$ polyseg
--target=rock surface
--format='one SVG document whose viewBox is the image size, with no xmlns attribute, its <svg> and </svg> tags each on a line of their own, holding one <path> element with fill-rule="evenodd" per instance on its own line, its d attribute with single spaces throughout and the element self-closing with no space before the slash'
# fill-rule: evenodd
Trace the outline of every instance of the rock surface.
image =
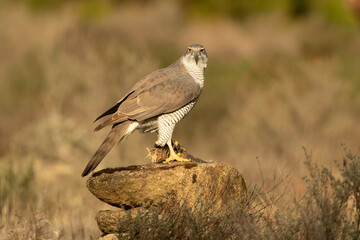
<svg viewBox="0 0 360 240">
<path fill-rule="evenodd" d="M 133 219 L 140 215 L 141 216 L 143 215 L 141 214 L 146 214 L 148 210 L 144 208 L 133 208 L 135 209 L 126 210 L 122 209 L 116 210 L 102 210 L 97 214 L 95 219 L 97 223 L 99 228 L 102 232 L 107 234 L 112 233 L 123 233 L 127 232 L 128 221 L 128 217 L 127 216 L 131 217 Z"/>
<path fill-rule="evenodd" d="M 119 235 L 117 234 L 107 234 L 107 235 L 99 237 L 99 238 L 96 239 L 98 240 L 117 240 L 121 239 Z"/>
<path fill-rule="evenodd" d="M 186 203 L 191 207 L 196 207 L 198 203 L 205 202 L 211 205 L 217 211 L 234 202 L 242 202 L 246 196 L 246 184 L 240 173 L 234 168 L 226 164 L 214 163 L 195 163 L 191 162 L 181 163 L 174 162 L 169 164 L 151 164 L 140 166 L 132 166 L 124 168 L 106 169 L 95 173 L 87 180 L 87 186 L 91 193 L 101 200 L 111 205 L 126 209 L 141 207 L 157 206 L 165 201 L 170 197 L 182 203 Z"/>
</svg>

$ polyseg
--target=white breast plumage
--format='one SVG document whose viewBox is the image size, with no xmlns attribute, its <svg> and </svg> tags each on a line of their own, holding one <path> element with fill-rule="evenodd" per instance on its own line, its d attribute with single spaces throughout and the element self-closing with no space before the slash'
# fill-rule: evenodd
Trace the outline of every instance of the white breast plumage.
<svg viewBox="0 0 360 240">
<path fill-rule="evenodd" d="M 191 76 L 194 80 L 196 82 L 200 85 L 201 88 L 203 88 L 204 84 L 204 67 L 201 67 L 195 64 L 189 64 L 188 62 L 184 61 L 182 61 L 187 71 Z"/>
</svg>

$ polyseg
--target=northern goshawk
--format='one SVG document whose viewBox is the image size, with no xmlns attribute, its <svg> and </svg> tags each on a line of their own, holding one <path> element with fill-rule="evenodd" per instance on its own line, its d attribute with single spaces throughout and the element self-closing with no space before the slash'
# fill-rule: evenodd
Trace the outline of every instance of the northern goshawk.
<svg viewBox="0 0 360 240">
<path fill-rule="evenodd" d="M 112 107 L 96 119 L 96 121 L 106 116 L 111 115 L 109 118 L 95 128 L 95 132 L 107 126 L 112 125 L 112 129 L 83 171 L 82 176 L 86 176 L 93 171 L 115 144 L 129 136 L 133 131 L 138 130 L 143 133 L 150 132 L 158 132 L 158 138 L 154 145 L 162 147 L 167 144 L 170 151 L 170 155 L 164 162 L 174 161 L 190 161 L 179 156 L 173 151 L 171 140 L 173 131 L 176 124 L 189 113 L 197 101 L 202 91 L 204 84 L 204 71 L 207 66 L 208 57 L 204 47 L 198 44 L 193 44 L 188 47 L 184 55 L 170 66 L 166 68 L 155 71 L 146 76 L 136 83 L 130 91 Z"/>
</svg>

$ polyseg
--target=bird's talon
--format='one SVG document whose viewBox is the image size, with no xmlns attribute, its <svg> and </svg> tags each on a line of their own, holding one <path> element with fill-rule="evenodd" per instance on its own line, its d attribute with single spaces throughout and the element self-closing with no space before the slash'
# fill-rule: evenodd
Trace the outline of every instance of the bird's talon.
<svg viewBox="0 0 360 240">
<path fill-rule="evenodd" d="M 173 161 L 173 159 L 169 157 L 169 158 L 166 159 L 161 162 L 161 163 L 166 164 L 172 161 Z"/>
<path fill-rule="evenodd" d="M 185 158 L 180 157 L 180 159 L 176 159 L 176 161 L 181 162 L 190 162 L 190 160 Z"/>
<path fill-rule="evenodd" d="M 178 153 L 175 158 L 169 157 L 161 162 L 161 163 L 166 164 L 173 161 L 182 162 L 190 162 L 190 160 L 185 158 L 180 157 Z"/>
</svg>

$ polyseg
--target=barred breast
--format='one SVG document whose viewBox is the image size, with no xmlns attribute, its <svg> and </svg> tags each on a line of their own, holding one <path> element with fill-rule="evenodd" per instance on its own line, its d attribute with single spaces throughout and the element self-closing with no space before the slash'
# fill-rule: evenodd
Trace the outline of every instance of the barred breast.
<svg viewBox="0 0 360 240">
<path fill-rule="evenodd" d="M 199 98 L 195 98 L 195 99 L 186 105 L 179 109 L 171 113 L 161 115 L 158 119 L 157 126 L 158 124 L 158 143 L 162 146 L 166 144 L 168 140 L 170 140 L 172 133 L 176 123 L 178 122 L 187 115 L 194 106 L 198 99 Z"/>
<path fill-rule="evenodd" d="M 143 133 L 151 132 L 155 132 L 158 131 L 159 127 L 159 120 L 163 125 L 168 126 L 173 125 L 180 121 L 183 118 L 188 114 L 195 104 L 199 98 L 195 98 L 194 100 L 183 107 L 171 113 L 165 114 L 159 117 L 155 117 L 147 120 L 140 123 L 138 130 Z"/>
<path fill-rule="evenodd" d="M 163 122 L 167 125 L 172 125 L 177 123 L 178 122 L 188 114 L 195 104 L 197 102 L 198 98 L 195 98 L 195 99 L 183 107 L 176 111 L 171 113 L 165 114 L 161 116 Z"/>
</svg>

